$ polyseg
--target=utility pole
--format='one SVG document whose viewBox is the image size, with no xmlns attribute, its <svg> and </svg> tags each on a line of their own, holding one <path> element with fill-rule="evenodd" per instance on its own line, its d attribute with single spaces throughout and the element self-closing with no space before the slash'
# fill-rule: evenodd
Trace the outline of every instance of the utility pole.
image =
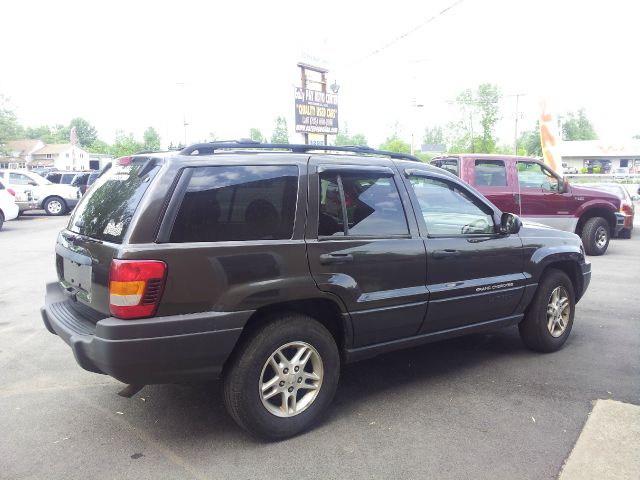
<svg viewBox="0 0 640 480">
<path fill-rule="evenodd" d="M 185 88 L 186 84 L 183 82 L 179 82 L 175 84 L 178 85 L 182 87 L 182 101 L 183 119 L 182 123 L 183 123 L 184 145 L 186 148 L 187 144 L 187 126 L 189 125 L 186 121 L 186 97 Z"/>
<path fill-rule="evenodd" d="M 411 130 L 411 145 L 410 152 L 412 156 L 414 153 L 414 143 L 415 125 L 416 109 L 425 106 L 422 104 L 417 104 L 415 99 L 414 97 L 412 105 L 411 124 L 410 126 Z"/>
<path fill-rule="evenodd" d="M 518 122 L 520 114 L 519 111 L 519 99 L 521 96 L 525 96 L 527 94 L 522 93 L 518 93 L 513 95 L 516 99 L 515 110 L 515 119 L 514 142 L 514 155 L 517 155 L 518 149 Z"/>
</svg>

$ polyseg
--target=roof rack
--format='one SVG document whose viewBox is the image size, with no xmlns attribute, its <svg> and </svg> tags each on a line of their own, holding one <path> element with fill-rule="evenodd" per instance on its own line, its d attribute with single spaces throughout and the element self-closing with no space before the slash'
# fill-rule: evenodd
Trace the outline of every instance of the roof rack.
<svg viewBox="0 0 640 480">
<path fill-rule="evenodd" d="M 347 152 L 364 155 L 385 156 L 390 158 L 414 161 L 420 162 L 421 160 L 413 155 L 402 153 L 377 150 L 367 146 L 331 146 L 325 145 L 291 144 L 285 143 L 281 144 L 267 143 L 261 143 L 256 141 L 245 139 L 239 140 L 219 141 L 204 143 L 199 143 L 188 146 L 179 152 L 182 155 L 191 155 L 197 152 L 197 155 L 210 155 L 219 150 L 239 149 L 262 150 L 285 150 L 295 153 L 307 153 L 313 151 Z"/>
</svg>

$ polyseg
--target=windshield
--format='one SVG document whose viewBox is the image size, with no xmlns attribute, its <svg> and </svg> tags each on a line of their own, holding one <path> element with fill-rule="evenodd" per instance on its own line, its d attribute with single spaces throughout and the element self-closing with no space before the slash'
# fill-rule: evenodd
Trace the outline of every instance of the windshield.
<svg viewBox="0 0 640 480">
<path fill-rule="evenodd" d="M 38 174 L 31 172 L 30 171 L 29 175 L 33 181 L 37 183 L 39 185 L 50 185 L 53 183 L 52 182 L 43 177 Z"/>
<path fill-rule="evenodd" d="M 96 181 L 94 185 L 82 199 L 72 214 L 68 226 L 70 231 L 97 239 L 115 243 L 121 243 L 139 203 L 159 168 L 155 166 L 148 174 L 141 176 L 137 175 L 143 164 L 135 164 L 131 165 L 118 165 L 111 168 L 101 177 Z"/>
</svg>

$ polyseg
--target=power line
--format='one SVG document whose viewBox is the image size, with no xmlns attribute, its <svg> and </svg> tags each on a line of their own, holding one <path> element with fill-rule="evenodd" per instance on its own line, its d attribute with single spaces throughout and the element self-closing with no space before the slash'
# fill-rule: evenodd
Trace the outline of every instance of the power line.
<svg viewBox="0 0 640 480">
<path fill-rule="evenodd" d="M 379 48 L 355 61 L 343 67 L 345 70 L 380 53 L 418 30 L 428 24 L 435 20 L 464 1 L 465 0 L 457 0 L 456 2 L 450 5 L 435 15 L 434 15 L 425 21 Z"/>
</svg>

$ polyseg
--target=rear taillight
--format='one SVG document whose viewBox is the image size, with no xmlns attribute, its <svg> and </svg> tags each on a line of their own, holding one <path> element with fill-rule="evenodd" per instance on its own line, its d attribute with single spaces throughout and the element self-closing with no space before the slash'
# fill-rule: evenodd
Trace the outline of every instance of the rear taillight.
<svg viewBox="0 0 640 480">
<path fill-rule="evenodd" d="M 16 196 L 16 192 L 12 189 L 11 188 L 7 188 L 7 192 L 13 196 L 15 197 Z"/>
<path fill-rule="evenodd" d="M 123 157 L 119 157 L 117 160 L 117 164 L 122 166 L 126 166 L 131 164 L 132 158 L 133 157 L 127 156 Z"/>
<path fill-rule="evenodd" d="M 161 261 L 143 260 L 120 260 L 114 259 L 111 265 L 109 291 L 109 305 L 111 314 L 117 318 L 126 319 L 132 319 L 153 316 L 159 304 L 164 286 L 167 268 L 165 263 Z"/>
<path fill-rule="evenodd" d="M 633 206 L 627 203 L 623 203 L 620 209 L 621 213 L 625 213 L 626 215 L 631 216 L 633 215 Z"/>
</svg>

